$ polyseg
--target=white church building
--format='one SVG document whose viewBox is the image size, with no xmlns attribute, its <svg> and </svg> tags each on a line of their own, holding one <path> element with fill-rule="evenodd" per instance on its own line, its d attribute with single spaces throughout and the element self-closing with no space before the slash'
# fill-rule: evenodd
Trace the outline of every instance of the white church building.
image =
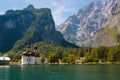
<svg viewBox="0 0 120 80">
<path fill-rule="evenodd" d="M 34 51 L 32 51 L 34 52 L 30 51 L 30 47 L 31 46 L 27 45 L 26 49 L 22 54 L 21 64 L 24 64 L 22 65 L 27 64 L 40 64 L 40 55 L 41 54 L 37 53 L 37 46 L 34 46 Z"/>
</svg>

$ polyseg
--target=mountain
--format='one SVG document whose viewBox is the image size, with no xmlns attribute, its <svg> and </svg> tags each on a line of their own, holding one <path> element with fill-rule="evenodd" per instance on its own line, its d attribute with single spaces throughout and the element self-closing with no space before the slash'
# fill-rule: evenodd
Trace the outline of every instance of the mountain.
<svg viewBox="0 0 120 80">
<path fill-rule="evenodd" d="M 78 13 L 71 16 L 62 24 L 60 25 L 61 29 L 60 30 L 62 33 L 65 39 L 71 42 L 75 43 L 80 46 L 84 46 L 84 42 L 89 39 L 90 39 L 93 34 L 105 23 L 106 19 L 106 14 L 104 12 L 104 8 L 106 4 L 106 2 L 96 1 L 97 2 L 93 2 L 86 6 L 82 9 L 79 10 Z"/>
<path fill-rule="evenodd" d="M 95 46 L 112 46 L 120 44 L 120 1 L 118 0 L 114 0 L 114 4 L 115 3 L 111 9 L 111 13 L 107 18 L 106 25 L 102 28 L 97 31 L 95 35 L 92 39 L 90 43 L 93 43 L 90 45 L 94 47 Z M 113 0 L 109 0 L 111 1 L 109 3 L 113 2 Z"/>
<path fill-rule="evenodd" d="M 65 47 L 77 47 L 73 44 L 68 42 L 62 37 L 61 33 L 55 30 L 55 25 L 51 12 L 51 10 L 47 8 L 37 9 L 36 9 L 31 5 L 28 6 L 28 7 L 22 10 L 18 10 L 14 11 L 12 10 L 8 10 L 4 15 L 0 15 L 0 52 L 6 52 L 12 49 L 13 48 L 15 50 L 19 50 L 23 48 L 24 47 L 29 44 L 30 45 L 37 42 L 48 42 L 57 45 Z"/>
<path fill-rule="evenodd" d="M 92 39 L 95 35 L 97 31 L 103 27 L 105 26 L 103 25 L 105 25 L 108 18 L 108 15 L 109 17 L 112 13 L 110 12 L 113 10 L 113 6 L 117 3 L 116 2 L 115 0 L 111 0 L 108 2 L 96 1 L 89 4 L 83 8 L 78 11 L 77 14 L 75 14 L 69 17 L 64 23 L 60 25 L 59 31 L 63 34 L 64 38 L 68 41 L 76 44 L 80 46 L 86 47 L 91 46 L 92 43 L 90 43 Z"/>
</svg>

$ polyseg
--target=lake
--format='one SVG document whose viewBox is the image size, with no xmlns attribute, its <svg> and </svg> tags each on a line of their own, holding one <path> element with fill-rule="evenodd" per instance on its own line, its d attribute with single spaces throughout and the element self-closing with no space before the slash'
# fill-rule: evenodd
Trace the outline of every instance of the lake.
<svg viewBox="0 0 120 80">
<path fill-rule="evenodd" d="M 0 80 L 120 80 L 120 65 L 110 64 L 108 65 L 34 65 L 18 66 L 0 66 Z"/>
</svg>

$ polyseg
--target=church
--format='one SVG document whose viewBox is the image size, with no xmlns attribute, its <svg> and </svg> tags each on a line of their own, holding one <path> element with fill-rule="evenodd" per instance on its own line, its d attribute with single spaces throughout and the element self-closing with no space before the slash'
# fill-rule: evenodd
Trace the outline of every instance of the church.
<svg viewBox="0 0 120 80">
<path fill-rule="evenodd" d="M 36 64 L 40 64 L 40 55 L 41 54 L 37 53 L 37 46 L 34 46 L 34 51 L 32 51 L 31 52 L 30 47 L 31 46 L 27 45 L 26 49 L 22 54 L 21 64 L 24 64 L 22 65 L 27 64 L 34 64 L 32 65 Z"/>
</svg>

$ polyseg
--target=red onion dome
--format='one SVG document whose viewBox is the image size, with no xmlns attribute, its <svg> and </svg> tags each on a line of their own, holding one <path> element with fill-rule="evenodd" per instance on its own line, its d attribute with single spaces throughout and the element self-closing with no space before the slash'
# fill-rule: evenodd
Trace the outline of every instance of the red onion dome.
<svg viewBox="0 0 120 80">
<path fill-rule="evenodd" d="M 35 53 L 30 51 L 28 54 L 30 55 L 28 56 L 35 56 Z"/>
<path fill-rule="evenodd" d="M 30 45 L 25 46 L 28 48 L 30 48 Z"/>
<path fill-rule="evenodd" d="M 34 49 L 37 49 L 37 46 L 35 44 Z"/>
<path fill-rule="evenodd" d="M 36 57 L 40 57 L 40 54 L 36 53 L 35 56 Z"/>
<path fill-rule="evenodd" d="M 27 56 L 28 56 L 28 52 L 26 51 L 25 50 L 22 54 L 22 55 Z"/>
</svg>

